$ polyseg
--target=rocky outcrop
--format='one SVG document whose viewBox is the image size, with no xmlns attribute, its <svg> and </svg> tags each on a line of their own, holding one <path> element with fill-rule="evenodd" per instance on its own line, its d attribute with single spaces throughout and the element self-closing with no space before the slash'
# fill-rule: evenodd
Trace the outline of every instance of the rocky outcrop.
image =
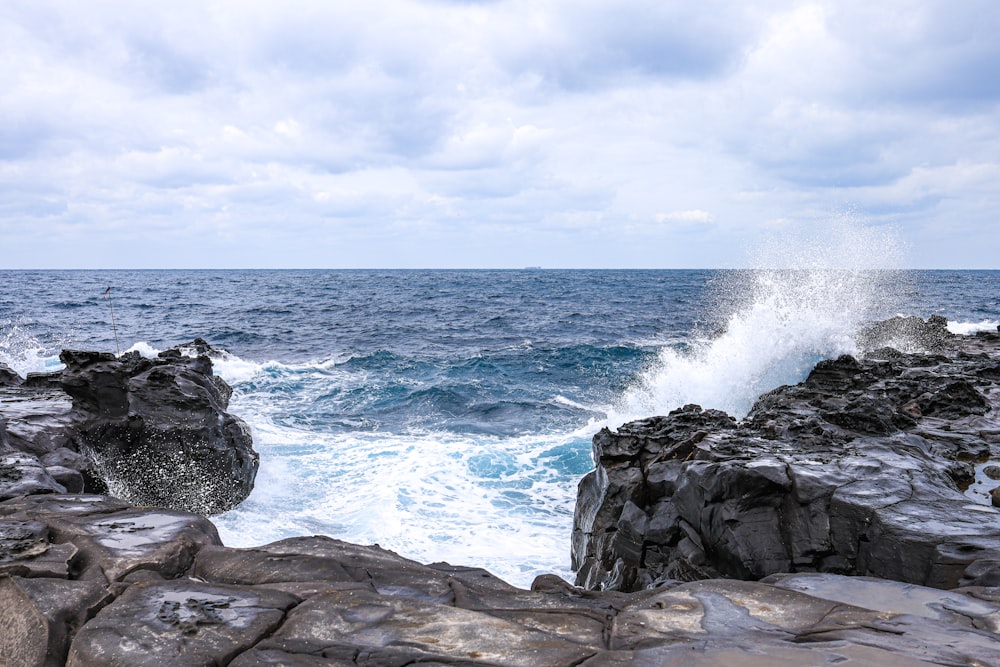
<svg viewBox="0 0 1000 667">
<path fill-rule="evenodd" d="M 861 337 L 872 346 L 895 340 L 900 347 L 930 347 L 930 353 L 906 353 L 886 347 L 871 350 L 861 359 L 846 357 L 819 363 L 803 384 L 781 387 L 761 397 L 746 418 L 738 422 L 724 413 L 693 406 L 596 434 L 593 443 L 597 468 L 581 481 L 574 525 L 572 552 L 578 583 L 584 587 L 631 591 L 667 581 L 725 577 L 756 581 L 777 573 L 829 573 L 870 576 L 945 589 L 963 585 L 1000 586 L 1000 515 L 987 493 L 970 493 L 968 488 L 991 461 L 1000 459 L 1000 336 L 992 333 L 958 341 L 934 318 L 929 322 L 901 320 L 882 324 Z"/>
<path fill-rule="evenodd" d="M 194 514 L 133 506 L 105 496 L 44 494 L 0 502 L 0 649 L 5 665 L 178 665 L 370 665 L 401 666 L 413 664 L 522 666 L 689 665 L 992 665 L 1000 653 L 1000 588 L 944 591 L 892 582 L 824 574 L 785 574 L 757 582 L 722 580 L 666 583 L 654 589 L 628 594 L 575 588 L 551 574 L 537 578 L 530 591 L 512 587 L 481 569 L 443 564 L 422 565 L 375 546 L 363 547 L 324 537 L 294 538 L 250 549 L 225 548 L 208 520 Z"/>
<path fill-rule="evenodd" d="M 224 512 L 244 500 L 252 490 L 258 464 L 249 431 L 242 420 L 226 412 L 232 389 L 212 372 L 211 346 L 199 339 L 183 348 L 171 348 L 152 360 L 130 352 L 119 357 L 105 353 L 66 350 L 59 356 L 66 368 L 58 372 L 7 382 L 0 390 L 0 403 L 7 426 L 1 426 L 6 448 L 17 452 L 6 454 L 0 448 L 0 498 L 35 493 L 110 492 L 135 504 L 162 506 L 208 514 Z"/>
</svg>

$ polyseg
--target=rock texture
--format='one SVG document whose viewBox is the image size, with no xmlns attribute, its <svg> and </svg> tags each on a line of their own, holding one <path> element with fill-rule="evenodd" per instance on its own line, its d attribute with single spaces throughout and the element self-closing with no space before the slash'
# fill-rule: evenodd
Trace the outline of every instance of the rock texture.
<svg viewBox="0 0 1000 667">
<path fill-rule="evenodd" d="M 948 334 L 940 317 L 926 322 L 914 318 L 886 321 L 861 337 L 869 345 L 931 350 L 922 354 L 877 346 L 860 359 L 846 356 L 819 364 L 801 385 L 781 387 L 763 396 L 740 423 L 724 413 L 693 406 L 596 434 L 593 444 L 597 469 L 581 481 L 574 525 L 572 555 L 580 586 L 633 592 L 664 581 L 728 577 L 755 581 L 779 573 L 813 572 L 871 576 L 939 588 L 1000 585 L 1000 514 L 987 495 L 966 492 L 978 473 L 1000 457 L 1000 336 L 990 333 L 960 340 Z"/>
<path fill-rule="evenodd" d="M 0 499 L 35 493 L 109 492 L 136 504 L 164 506 L 212 515 L 230 509 L 250 495 L 259 461 L 248 429 L 242 420 L 226 412 L 232 389 L 212 372 L 211 354 L 217 353 L 201 339 L 187 345 L 165 351 L 153 360 L 133 352 L 118 357 L 105 353 L 64 350 L 60 357 L 66 367 L 60 372 L 11 381 L 0 371 L 0 403 L 6 422 L 0 422 Z"/>
<path fill-rule="evenodd" d="M 130 381 L 163 364 L 125 369 L 101 356 L 77 355 L 70 361 L 95 379 L 74 386 L 74 405 L 49 378 L 30 378 L 13 385 L 31 384 L 55 403 L 37 414 L 41 393 L 0 405 L 13 429 L 0 428 L 0 449 L 21 477 L 0 486 L 9 490 L 0 510 L 0 663 L 11 667 L 67 664 L 74 667 L 229 665 L 233 667 L 355 665 L 398 667 L 413 665 L 548 667 L 638 665 L 656 666 L 751 667 L 838 665 L 845 667 L 1000 666 L 1000 587 L 977 586 L 945 591 L 901 582 L 817 572 L 775 574 L 757 581 L 711 579 L 687 582 L 663 579 L 654 587 L 633 592 L 579 589 L 552 575 L 538 577 L 530 590 L 517 589 L 479 568 L 414 562 L 375 546 L 359 546 L 320 536 L 293 538 L 249 549 L 225 548 L 208 518 L 174 508 L 143 507 L 103 494 L 59 491 L 73 469 L 89 480 L 80 439 L 138 409 Z M 646 462 L 658 471 L 644 480 L 641 466 L 614 479 L 633 479 L 675 496 L 685 467 L 713 463 L 695 456 L 716 432 L 729 436 L 739 429 L 727 416 L 691 408 L 666 418 L 672 427 L 656 431 L 678 457 Z M 648 538 L 678 530 L 644 511 L 625 486 L 604 497 L 622 499 L 616 530 L 603 543 L 648 565 Z M 623 462 L 649 438 L 643 425 L 632 436 L 601 434 L 597 440 Z M 720 468 L 716 488 L 735 482 L 751 507 L 762 494 Z M 781 488 L 783 479 L 766 456 L 753 478 Z M 172 392 L 201 393 L 180 380 Z M 609 505 L 595 505 L 594 516 L 610 516 Z M 708 485 L 711 471 L 701 470 L 697 479 Z M 82 403 L 89 418 L 80 420 L 76 411 Z"/>
<path fill-rule="evenodd" d="M 0 652 L 6 665 L 178 665 L 229 665 L 240 667 L 271 665 L 492 665 L 534 667 L 584 665 L 866 665 L 994 665 L 1000 662 L 1000 588 L 979 588 L 945 591 L 895 582 L 816 573 L 778 575 L 759 582 L 720 580 L 666 583 L 654 589 L 629 594 L 576 588 L 552 575 L 537 578 L 531 590 L 518 589 L 477 568 L 415 563 L 376 546 L 362 547 L 323 537 L 294 538 L 246 550 L 222 547 L 210 522 L 198 515 L 152 508 L 139 509 L 106 496 L 43 494 L 0 502 L 0 632 Z"/>
</svg>

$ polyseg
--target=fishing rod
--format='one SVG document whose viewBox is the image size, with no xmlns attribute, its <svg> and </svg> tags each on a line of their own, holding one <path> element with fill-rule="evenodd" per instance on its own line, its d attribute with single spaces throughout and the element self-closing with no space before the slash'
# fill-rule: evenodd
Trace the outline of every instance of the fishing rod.
<svg viewBox="0 0 1000 667">
<path fill-rule="evenodd" d="M 112 294 L 112 287 L 108 286 L 101 298 L 109 301 L 111 314 L 111 318 L 116 346 L 117 356 L 121 356 L 120 348 L 115 319 Z"/>
</svg>

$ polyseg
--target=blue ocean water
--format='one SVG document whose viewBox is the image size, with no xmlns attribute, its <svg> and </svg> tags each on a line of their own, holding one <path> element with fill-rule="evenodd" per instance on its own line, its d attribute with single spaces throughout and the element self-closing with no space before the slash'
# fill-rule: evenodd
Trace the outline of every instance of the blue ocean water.
<svg viewBox="0 0 1000 667">
<path fill-rule="evenodd" d="M 374 543 L 420 561 L 479 565 L 518 585 L 527 586 L 536 574 L 552 572 L 569 577 L 569 540 L 577 481 L 592 468 L 590 437 L 602 426 L 665 412 L 690 402 L 744 414 L 759 394 L 781 384 L 800 381 L 818 359 L 856 351 L 852 336 L 863 323 L 895 314 L 944 315 L 959 334 L 1000 324 L 1000 272 L 831 270 L 807 269 L 756 271 L 0 271 L 0 360 L 22 373 L 57 369 L 60 348 L 117 349 L 151 354 L 200 335 L 229 353 L 215 368 L 236 389 L 229 409 L 249 422 L 262 461 L 255 491 L 240 507 L 214 519 L 226 544 L 247 547 L 294 535 L 323 534 L 362 544 Z M 101 300 L 110 285 L 112 301 Z"/>
</svg>

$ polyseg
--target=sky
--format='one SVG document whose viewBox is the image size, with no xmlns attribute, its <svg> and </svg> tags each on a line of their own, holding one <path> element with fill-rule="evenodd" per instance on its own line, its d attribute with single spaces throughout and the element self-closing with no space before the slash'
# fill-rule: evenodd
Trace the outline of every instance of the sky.
<svg viewBox="0 0 1000 667">
<path fill-rule="evenodd" d="M 901 265 L 914 268 L 1000 268 L 1000 4 L 994 0 L 667 1 L 663 0 L 383 0 L 378 2 L 118 1 L 4 0 L 0 19 L 0 268 L 720 268 L 746 266 L 754 248 L 781 238 L 811 237 L 848 221 L 903 247 Z"/>
</svg>

